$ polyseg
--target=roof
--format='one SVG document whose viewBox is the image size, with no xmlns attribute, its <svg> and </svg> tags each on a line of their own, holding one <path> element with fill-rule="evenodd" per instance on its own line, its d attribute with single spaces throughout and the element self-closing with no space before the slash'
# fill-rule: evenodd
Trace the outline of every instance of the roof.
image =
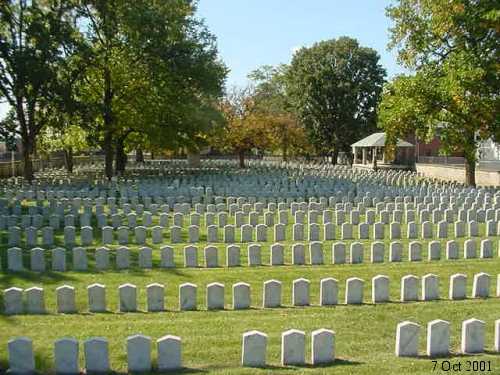
<svg viewBox="0 0 500 375">
<path fill-rule="evenodd" d="M 351 145 L 353 147 L 384 147 L 386 142 L 386 133 L 382 132 L 380 133 L 375 133 Z M 414 145 L 398 138 L 397 143 L 397 147 L 414 147 Z"/>
</svg>

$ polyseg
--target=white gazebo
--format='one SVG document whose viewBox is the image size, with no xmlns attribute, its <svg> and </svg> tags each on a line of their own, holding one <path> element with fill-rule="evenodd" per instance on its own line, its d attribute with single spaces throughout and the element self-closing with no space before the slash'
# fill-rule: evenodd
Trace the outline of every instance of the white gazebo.
<svg viewBox="0 0 500 375">
<path fill-rule="evenodd" d="M 382 132 L 380 133 L 375 133 L 351 145 L 354 157 L 353 160 L 353 166 L 356 166 L 366 168 L 376 168 L 379 166 L 384 167 L 406 168 L 410 165 L 413 154 L 408 151 L 415 146 L 410 143 L 400 139 L 397 140 L 396 149 L 397 147 L 395 163 L 386 163 L 385 154 L 386 133 Z"/>
</svg>

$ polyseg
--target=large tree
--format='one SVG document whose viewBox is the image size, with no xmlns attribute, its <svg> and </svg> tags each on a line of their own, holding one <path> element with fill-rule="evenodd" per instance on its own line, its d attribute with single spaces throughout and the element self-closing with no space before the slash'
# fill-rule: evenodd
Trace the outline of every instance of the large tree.
<svg viewBox="0 0 500 375">
<path fill-rule="evenodd" d="M 61 109 L 70 98 L 69 92 L 71 84 L 78 76 L 78 70 L 72 70 L 71 58 L 79 53 L 78 33 L 74 21 L 75 3 L 69 0 L 49 0 L 39 1 L 17 0 L 5 0 L 0 2 L 0 96 L 13 110 L 11 120 L 1 123 L 10 127 L 1 131 L 15 133 L 21 137 L 24 171 L 24 176 L 27 181 L 32 181 L 33 177 L 32 155 L 35 149 L 37 137 L 48 122 L 56 103 Z"/>
<path fill-rule="evenodd" d="M 271 149 L 280 151 L 284 161 L 287 161 L 290 154 L 304 154 L 309 153 L 309 144 L 306 138 L 304 129 L 298 121 L 286 91 L 286 73 L 288 69 L 288 65 L 268 66 L 266 65 L 252 72 L 248 77 L 255 83 L 255 91 L 253 97 L 255 104 L 255 110 L 261 114 L 266 120 L 266 125 L 271 135 Z"/>
<path fill-rule="evenodd" d="M 149 138 L 150 142 L 169 146 L 173 144 L 185 143 L 202 128 L 209 126 L 211 117 L 199 115 L 215 109 L 215 102 L 221 94 L 226 68 L 218 59 L 214 38 L 195 16 L 196 2 L 188 0 L 173 0 L 158 2 L 139 0 L 133 2 L 122 0 L 85 0 L 81 9 L 81 16 L 88 27 L 86 34 L 92 48 L 85 80 L 78 95 L 86 105 L 87 122 L 96 141 L 103 148 L 105 155 L 105 173 L 109 179 L 113 174 L 113 160 L 116 159 L 116 171 L 122 173 L 125 167 L 125 149 L 128 137 L 135 133 L 141 133 Z"/>
<path fill-rule="evenodd" d="M 415 75 L 398 77 L 386 89 L 380 109 L 381 124 L 389 135 L 389 141 L 413 132 L 426 141 L 438 135 L 444 152 L 463 151 L 466 162 L 466 184 L 475 186 L 475 168 L 479 141 L 491 138 L 500 141 L 500 71 L 497 64 L 500 59 L 500 2 L 487 0 L 400 0 L 395 5 L 388 8 L 388 15 L 395 21 L 391 31 L 390 47 L 398 49 L 400 62 L 409 68 L 415 70 Z"/>
<path fill-rule="evenodd" d="M 379 63 L 379 55 L 372 49 L 360 46 L 356 39 L 342 37 L 338 39 L 319 42 L 308 48 L 303 48 L 294 54 L 287 76 L 287 91 L 299 119 L 308 133 L 310 140 L 318 151 L 332 155 L 332 162 L 336 163 L 339 151 L 350 152 L 350 144 L 376 129 L 377 107 L 384 81 L 385 71 Z"/>
</svg>

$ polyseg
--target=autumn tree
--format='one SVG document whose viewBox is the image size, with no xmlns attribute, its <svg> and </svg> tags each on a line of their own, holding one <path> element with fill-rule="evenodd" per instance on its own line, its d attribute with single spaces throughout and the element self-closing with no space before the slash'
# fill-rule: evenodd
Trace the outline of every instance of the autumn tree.
<svg viewBox="0 0 500 375">
<path fill-rule="evenodd" d="M 378 53 L 372 49 L 362 46 L 354 39 L 346 37 L 320 42 L 309 48 L 303 48 L 294 54 L 290 67 L 287 72 L 287 94 L 300 122 L 306 130 L 310 140 L 317 150 L 331 155 L 334 165 L 340 151 L 350 152 L 350 144 L 376 130 L 377 107 L 384 83 L 385 71 L 380 64 Z"/>
<path fill-rule="evenodd" d="M 283 64 L 278 66 L 264 66 L 252 72 L 248 77 L 255 83 L 255 91 L 253 95 L 253 99 L 255 103 L 255 111 L 259 113 L 262 119 L 266 121 L 266 125 L 271 136 L 271 148 L 281 152 L 284 161 L 288 160 L 289 154 L 302 154 L 308 152 L 308 143 L 304 129 L 300 124 L 294 112 L 288 96 L 286 92 L 286 74 L 288 66 Z"/>
<path fill-rule="evenodd" d="M 251 85 L 244 88 L 239 88 L 235 87 L 231 88 L 221 102 L 220 106 L 225 119 L 225 125 L 222 127 L 215 127 L 211 134 L 210 144 L 221 151 L 234 153 L 238 156 L 240 169 L 245 167 L 245 155 L 254 149 L 262 150 L 270 146 L 271 143 L 270 132 L 266 122 L 266 116 L 257 110 L 254 98 L 254 89 Z"/>
<path fill-rule="evenodd" d="M 478 143 L 489 138 L 500 141 L 500 77 L 498 67 L 500 56 L 500 5 L 497 1 L 445 0 L 401 0 L 386 11 L 394 22 L 391 32 L 390 47 L 397 49 L 399 53 L 399 61 L 405 66 L 415 71 L 415 75 L 398 77 L 385 88 L 383 99 L 380 105 L 380 124 L 388 134 L 388 142 L 395 142 L 396 138 L 414 132 L 422 139 L 429 140 L 438 135 L 444 152 L 463 151 L 465 158 L 466 185 L 474 186 Z"/>
</svg>

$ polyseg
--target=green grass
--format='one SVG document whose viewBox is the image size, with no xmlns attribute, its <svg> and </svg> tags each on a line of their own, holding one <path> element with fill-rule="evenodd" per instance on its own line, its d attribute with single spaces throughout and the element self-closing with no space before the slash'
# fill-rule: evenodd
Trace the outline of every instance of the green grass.
<svg viewBox="0 0 500 375">
<path fill-rule="evenodd" d="M 494 321 L 500 318 L 500 299 L 496 298 L 496 276 L 499 272 L 500 258 L 484 259 L 407 262 L 407 240 L 403 239 L 404 261 L 400 263 L 369 264 L 369 245 L 372 240 L 365 240 L 364 264 L 331 265 L 331 241 L 324 242 L 325 266 L 291 266 L 290 241 L 285 242 L 286 266 L 246 267 L 246 244 L 242 245 L 242 267 L 207 269 L 183 269 L 182 249 L 186 243 L 174 245 L 177 268 L 166 270 L 162 269 L 96 272 L 92 271 L 86 272 L 48 273 L 40 275 L 29 272 L 0 274 L 0 288 L 44 286 L 48 316 L 0 316 L 0 369 L 7 367 L 7 341 L 14 336 L 27 336 L 33 339 L 38 370 L 48 374 L 53 366 L 53 341 L 64 336 L 72 336 L 82 341 L 93 336 L 103 336 L 109 340 L 112 370 L 126 372 L 126 337 L 139 332 L 155 340 L 169 333 L 182 337 L 183 361 L 187 372 L 227 374 L 307 373 L 316 374 L 415 374 L 446 373 L 432 370 L 433 362 L 427 357 L 399 359 L 394 356 L 396 324 L 404 320 L 412 320 L 422 325 L 420 344 L 421 355 L 425 350 L 426 323 L 435 319 L 449 320 L 451 324 L 451 346 L 453 353 L 449 361 L 464 363 L 470 359 L 491 361 L 492 373 L 500 373 L 500 356 L 492 354 L 493 347 Z M 319 328 L 327 328 L 336 331 L 336 363 L 327 367 L 280 367 L 281 332 L 292 328 L 304 330 L 307 334 L 306 353 L 310 359 L 310 333 Z M 359 306 L 319 307 L 319 279 L 332 276 L 339 281 L 339 302 L 343 303 L 346 278 L 359 277 L 365 280 L 364 304 Z M 401 276 L 412 274 L 422 276 L 428 273 L 436 273 L 440 278 L 441 301 L 399 303 Z M 484 271 L 492 275 L 491 292 L 492 298 L 478 300 L 448 301 L 449 276 L 457 272 L 468 275 L 468 295 L 471 294 L 473 274 Z M 254 328 L 268 334 L 268 368 L 259 370 L 241 368 L 241 334 Z M 486 348 L 489 352 L 485 355 L 466 357 L 459 355 L 461 322 L 472 317 L 486 321 Z M 64 284 L 76 287 L 78 314 L 69 315 L 55 314 L 55 288 Z M 96 282 L 107 285 L 108 314 L 88 314 L 86 286 Z M 145 314 L 146 303 L 145 286 L 153 281 L 166 285 L 166 312 Z M 127 282 L 137 285 L 140 312 L 123 314 L 118 312 L 118 286 Z M 262 283 L 270 278 L 282 281 L 283 308 L 262 309 Z M 225 284 L 226 311 L 205 311 L 205 285 L 216 281 Z M 240 280 L 251 284 L 252 310 L 231 311 L 231 286 Z M 292 280 L 303 277 L 311 280 L 311 301 L 313 305 L 309 307 L 290 307 Z M 198 311 L 178 312 L 178 285 L 185 282 L 198 284 Z M 391 303 L 372 305 L 371 300 L 371 278 L 381 273 L 390 277 Z M 263 244 L 263 262 L 268 264 L 270 241 Z M 224 244 L 218 244 L 220 265 L 225 263 Z M 154 249 L 154 266 L 159 264 L 158 245 L 147 244 Z M 0 253 L 5 266 L 6 239 L 4 235 Z M 100 231 L 95 230 L 96 242 L 88 251 L 92 253 L 99 242 Z M 206 243 L 198 243 L 200 266 L 202 263 L 202 250 Z M 423 244 L 423 259 L 426 259 L 428 241 L 420 240 Z M 462 257 L 464 238 L 458 239 Z M 136 258 L 137 246 L 129 246 Z M 81 363 L 83 367 L 83 345 L 80 346 Z M 443 254 L 446 240 L 440 240 Z M 480 235 L 484 236 L 484 225 L 480 226 Z M 287 229 L 290 239 L 292 229 L 290 224 Z M 385 240 L 387 257 L 389 240 Z M 57 243 L 62 244 L 59 232 Z M 28 251 L 25 264 L 29 264 Z M 169 234 L 165 231 L 167 245 Z M 499 237 L 492 237 L 496 244 Z M 157 356 L 153 348 L 153 360 Z"/>
</svg>

